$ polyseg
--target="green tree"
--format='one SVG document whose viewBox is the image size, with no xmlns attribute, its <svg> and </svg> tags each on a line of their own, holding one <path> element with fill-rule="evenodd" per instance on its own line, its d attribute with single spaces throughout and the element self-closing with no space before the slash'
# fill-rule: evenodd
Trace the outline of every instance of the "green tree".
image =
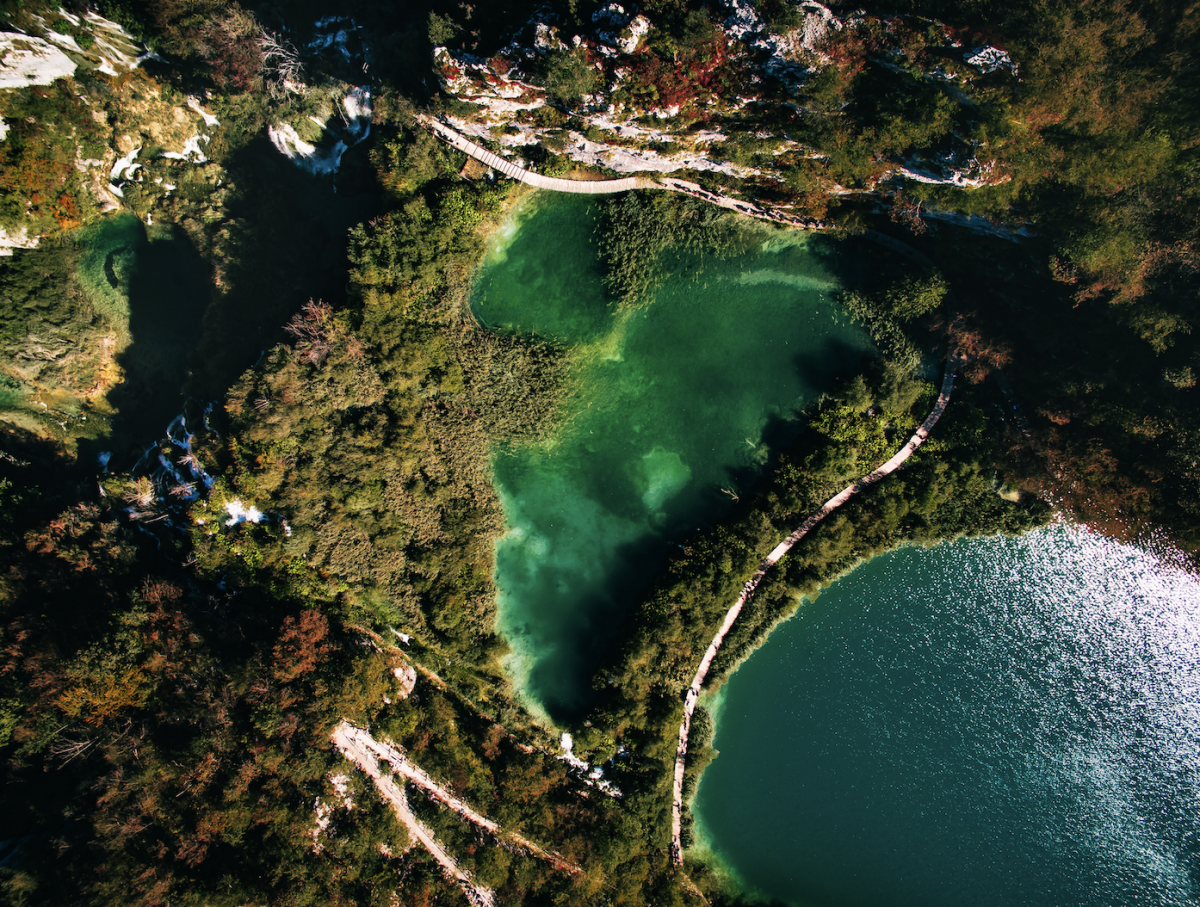
<svg viewBox="0 0 1200 907">
<path fill-rule="evenodd" d="M 939 308 L 949 292 L 949 284 L 939 272 L 926 277 L 911 277 L 903 279 L 891 287 L 886 294 L 886 302 L 894 316 L 903 322 L 910 322 Z"/>
<path fill-rule="evenodd" d="M 447 45 L 456 40 L 461 32 L 461 28 L 451 18 L 438 15 L 436 12 L 431 11 L 429 15 L 427 32 L 429 40 L 435 47 Z"/>
<path fill-rule="evenodd" d="M 595 93 L 601 86 L 600 73 L 588 61 L 586 48 L 582 46 L 570 50 L 560 49 L 548 52 L 545 63 L 545 74 L 542 80 L 545 88 L 556 100 L 568 106 L 576 106 L 585 96 Z"/>
</svg>

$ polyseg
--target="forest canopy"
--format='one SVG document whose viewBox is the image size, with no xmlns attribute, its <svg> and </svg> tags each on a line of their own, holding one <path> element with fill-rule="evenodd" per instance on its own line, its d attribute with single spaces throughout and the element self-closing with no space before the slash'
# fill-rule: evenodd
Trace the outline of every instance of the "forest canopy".
<svg viewBox="0 0 1200 907">
<path fill-rule="evenodd" d="M 576 372 L 569 347 L 485 330 L 470 312 L 471 285 L 490 236 L 525 190 L 477 171 L 420 125 L 416 113 L 470 118 L 472 106 L 439 88 L 435 44 L 491 62 L 539 12 L 564 36 L 523 73 L 550 101 L 511 117 L 555 130 L 556 140 L 515 146 L 503 126 L 477 138 L 549 173 L 611 176 L 566 156 L 567 143 L 604 136 L 582 118 L 607 85 L 591 33 L 599 2 L 359 2 L 351 13 L 319 3 L 109 0 L 96 7 L 161 57 L 114 76 L 95 70 L 0 97 L 0 223 L 29 223 L 43 243 L 0 260 L 0 743 L 3 764 L 0 902 L 15 904 L 457 904 L 461 892 L 329 738 L 342 720 L 371 729 L 492 820 L 584 868 L 576 875 L 511 846 L 410 790 L 410 808 L 468 873 L 507 904 L 735 904 L 738 897 L 706 866 L 669 864 L 670 778 L 683 691 L 731 600 L 765 554 L 814 507 L 888 457 L 928 412 L 937 391 L 929 379 L 950 352 L 965 355 L 953 407 L 905 469 L 843 509 L 781 564 L 743 614 L 712 670 L 714 686 L 804 599 L 859 560 L 904 543 L 1029 530 L 1058 512 L 1128 540 L 1161 533 L 1193 560 L 1200 549 L 1200 259 L 1200 17 L 1195 6 L 1147 0 L 875 0 L 818 48 L 828 63 L 794 84 L 754 77 L 760 61 L 729 38 L 724 5 L 647 0 L 638 7 L 651 23 L 612 99 L 641 104 L 634 126 L 657 135 L 677 117 L 683 133 L 721 133 L 701 185 L 821 221 L 840 242 L 869 245 L 874 265 L 840 300 L 882 353 L 804 412 L 805 432 L 773 453 L 759 480 L 721 520 L 680 538 L 595 676 L 596 703 L 570 730 L 580 753 L 623 793 L 609 797 L 561 757 L 561 731 L 534 716 L 510 685 L 497 623 L 493 544 L 505 525 L 489 462 L 496 445 L 549 437 L 561 424 Z M 728 256 L 759 242 L 728 210 L 680 193 L 634 191 L 605 201 L 596 236 L 608 294 L 617 310 L 648 306 L 678 252 Z M 172 364 L 167 434 L 138 435 L 157 376 L 135 357 L 157 354 L 132 287 L 147 287 L 151 264 L 201 275 L 195 297 L 173 296 L 188 347 Z M 337 176 L 304 172 L 272 146 L 268 131 L 289 117 L 318 136 L 352 79 L 371 88 L 371 134 L 346 152 Z M 128 236 L 90 259 L 87 230 L 120 224 L 102 210 L 79 162 L 104 157 L 107 184 L 119 136 L 144 147 L 143 178 L 121 197 Z M 221 123 L 196 166 L 152 155 L 151 115 L 200 97 Z M 976 187 L 921 182 L 896 170 L 966 143 L 989 178 Z M 947 39 L 1010 53 L 1020 75 L 971 75 L 944 50 Z M 760 0 L 756 12 L 781 33 L 804 26 L 801 8 L 785 0 Z M 0 16 L 17 29 L 56 13 L 58 4 L 4 0 Z M 687 790 L 711 758 L 711 717 L 697 713 Z M 270 47 L 287 45 L 319 102 L 305 99 Z M 337 21 L 326 48 L 312 31 L 324 16 Z M 729 176 L 769 162 L 775 178 Z M 745 99 L 734 114 L 710 112 L 727 98 Z M 63 20 L 84 51 L 90 30 Z M 940 64 L 960 81 L 925 77 Z M 793 143 L 777 155 L 771 129 Z"/>
</svg>

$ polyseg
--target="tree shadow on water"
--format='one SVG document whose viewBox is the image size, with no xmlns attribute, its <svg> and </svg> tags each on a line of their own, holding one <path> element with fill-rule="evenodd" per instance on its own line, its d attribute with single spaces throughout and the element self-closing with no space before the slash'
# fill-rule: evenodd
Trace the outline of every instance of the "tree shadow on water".
<svg viewBox="0 0 1200 907">
<path fill-rule="evenodd" d="M 286 160 L 263 135 L 224 161 L 232 195 L 208 262 L 186 231 L 177 226 L 147 228 L 130 215 L 131 228 L 109 241 L 106 257 L 95 260 L 91 280 L 128 295 L 130 343 L 116 358 L 124 373 L 123 381 L 108 394 L 108 403 L 117 411 L 111 436 L 82 444 L 84 455 L 115 449 L 119 462 L 138 456 L 145 445 L 161 438 L 168 424 L 192 401 L 221 400 L 231 384 L 258 360 L 262 352 L 285 338 L 283 327 L 310 297 L 338 304 L 345 299 L 347 278 L 347 229 L 379 213 L 382 198 L 368 162 L 366 142 L 347 151 L 338 178 L 315 177 Z"/>
<path fill-rule="evenodd" d="M 118 411 L 114 423 L 115 438 L 132 445 L 160 437 L 170 421 L 183 407 L 182 387 L 187 376 L 189 355 L 198 342 L 203 315 L 210 298 L 210 269 L 187 234 L 180 227 L 172 226 L 147 235 L 143 226 L 135 239 L 132 273 L 128 275 L 129 345 L 116 358 L 124 373 L 124 380 L 109 393 L 108 401 Z M 105 262 L 105 277 L 114 288 L 119 278 L 114 263 L 123 249 L 110 251 Z"/>
<path fill-rule="evenodd" d="M 676 543 L 669 537 L 652 535 L 614 548 L 606 567 L 604 579 L 571 599 L 565 613 L 551 616 L 544 613 L 533 619 L 541 625 L 536 632 L 538 656 L 530 671 L 527 687 L 553 721 L 568 725 L 581 719 L 596 701 L 595 674 L 611 662 L 635 604 L 641 601 L 665 567 Z M 542 579 L 543 588 L 561 585 L 552 568 Z M 567 576 L 563 586 L 574 578 Z"/>
<path fill-rule="evenodd" d="M 382 196 L 366 157 L 370 140 L 348 150 L 336 178 L 311 175 L 280 154 L 263 135 L 248 144 L 225 162 L 234 187 L 218 270 L 218 289 L 204 319 L 201 341 L 195 353 L 187 392 L 194 397 L 220 398 L 240 374 L 256 362 L 262 353 L 285 338 L 283 327 L 308 299 L 322 299 L 337 307 L 346 299 L 348 230 L 378 214 L 382 208 Z"/>
<path fill-rule="evenodd" d="M 628 638 L 631 627 L 647 619 L 639 607 L 653 594 L 654 585 L 665 581 L 667 567 L 687 540 L 755 505 L 762 483 L 804 431 L 808 416 L 797 412 L 781 412 L 768 417 L 757 451 L 743 462 L 726 466 L 723 480 L 686 499 L 675 499 L 666 520 L 653 532 L 614 548 L 595 572 L 604 576 L 580 589 L 569 564 L 560 575 L 552 565 L 542 564 L 534 598 L 547 604 L 531 620 L 538 656 L 530 671 L 528 688 L 553 720 L 567 725 L 580 719 L 595 703 L 610 670 L 620 674 L 620 640 Z M 871 354 L 867 348 L 840 338 L 830 338 L 819 355 L 797 357 L 793 364 L 807 389 L 805 406 L 814 405 L 820 393 L 833 391 L 841 381 L 858 372 Z M 565 596 L 551 592 L 574 587 L 579 590 Z"/>
</svg>

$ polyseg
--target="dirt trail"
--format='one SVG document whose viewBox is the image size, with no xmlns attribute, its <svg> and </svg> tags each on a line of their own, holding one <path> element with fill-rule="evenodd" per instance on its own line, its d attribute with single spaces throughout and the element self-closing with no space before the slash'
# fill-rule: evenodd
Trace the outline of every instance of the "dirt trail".
<svg viewBox="0 0 1200 907">
<path fill-rule="evenodd" d="M 512 845 L 555 866 L 558 870 L 573 874 L 581 874 L 581 868 L 569 862 L 556 853 L 549 852 L 518 833 L 504 831 L 498 824 L 476 811 L 468 804 L 441 786 L 419 767 L 412 763 L 402 751 L 388 744 L 374 739 L 370 733 L 343 721 L 334 732 L 333 740 L 343 754 L 361 766 L 359 755 L 375 763 L 380 757 L 390 763 L 395 773 L 422 788 L 465 820 L 483 829 L 500 842 Z"/>
<path fill-rule="evenodd" d="M 816 525 L 854 496 L 894 472 L 924 441 L 937 423 L 948 404 L 953 387 L 954 371 L 959 361 L 953 354 L 947 361 L 941 392 L 935 405 L 923 423 L 900 451 L 875 470 L 832 497 L 799 527 L 771 551 L 751 578 L 745 584 L 735 604 L 731 607 L 703 657 L 685 697 L 684 714 L 680 728 L 674 769 L 671 856 L 676 865 L 682 865 L 683 857 L 681 839 L 684 777 L 691 719 L 705 678 L 726 636 L 732 628 L 746 602 L 751 598 L 768 571 Z"/>
<path fill-rule="evenodd" d="M 412 813 L 403 790 L 390 776 L 384 776 L 374 753 L 361 742 L 360 735 L 364 734 L 343 721 L 334 732 L 332 736 L 333 741 L 343 755 L 371 777 L 380 793 L 392 806 L 396 814 L 413 839 L 421 843 L 441 866 L 448 876 L 459 884 L 469 901 L 476 907 L 496 907 L 494 895 L 490 889 L 476 885 L 473 880 L 441 846 L 426 827 Z"/>
<path fill-rule="evenodd" d="M 382 638 L 379 634 L 368 628 L 358 624 L 348 623 L 347 627 L 365 635 L 381 650 L 398 656 L 403 659 L 406 664 L 424 676 L 440 690 L 446 691 L 448 687 L 445 681 L 433 671 L 416 662 L 408 653 Z"/>
</svg>

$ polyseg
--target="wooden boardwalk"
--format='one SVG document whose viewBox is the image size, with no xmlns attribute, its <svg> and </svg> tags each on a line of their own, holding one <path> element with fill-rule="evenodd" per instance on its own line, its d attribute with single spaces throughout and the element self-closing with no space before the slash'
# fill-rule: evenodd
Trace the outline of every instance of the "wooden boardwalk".
<svg viewBox="0 0 1200 907">
<path fill-rule="evenodd" d="M 949 402 L 952 391 L 955 369 L 961 360 L 953 353 L 947 361 L 942 387 L 937 402 L 925 420 L 905 445 L 889 460 L 830 499 L 769 553 L 752 577 L 744 584 L 741 594 L 729 611 L 705 653 L 685 697 L 684 713 L 679 732 L 673 782 L 671 858 L 677 866 L 683 863 L 682 834 L 683 789 L 691 719 L 708 672 L 726 636 L 732 628 L 744 606 L 752 596 L 769 570 L 820 522 L 857 494 L 891 474 L 922 444 L 939 420 Z"/>
<path fill-rule="evenodd" d="M 540 189 L 578 194 L 608 194 L 646 188 L 662 188 L 655 181 L 642 177 L 631 177 L 602 180 L 575 180 L 556 177 L 549 177 L 526 170 L 473 142 L 444 124 L 430 117 L 420 117 L 421 122 L 447 143 L 510 178 Z"/>
<path fill-rule="evenodd" d="M 615 179 L 585 180 L 549 177 L 529 171 L 473 142 L 455 130 L 430 116 L 418 115 L 418 122 L 453 147 L 510 178 L 534 187 L 551 191 L 593 195 L 619 193 L 637 189 L 658 189 L 683 193 L 746 216 L 803 229 L 824 229 L 828 225 L 815 220 L 708 191 L 696 183 L 665 175 L 658 178 L 634 176 Z"/>
</svg>

